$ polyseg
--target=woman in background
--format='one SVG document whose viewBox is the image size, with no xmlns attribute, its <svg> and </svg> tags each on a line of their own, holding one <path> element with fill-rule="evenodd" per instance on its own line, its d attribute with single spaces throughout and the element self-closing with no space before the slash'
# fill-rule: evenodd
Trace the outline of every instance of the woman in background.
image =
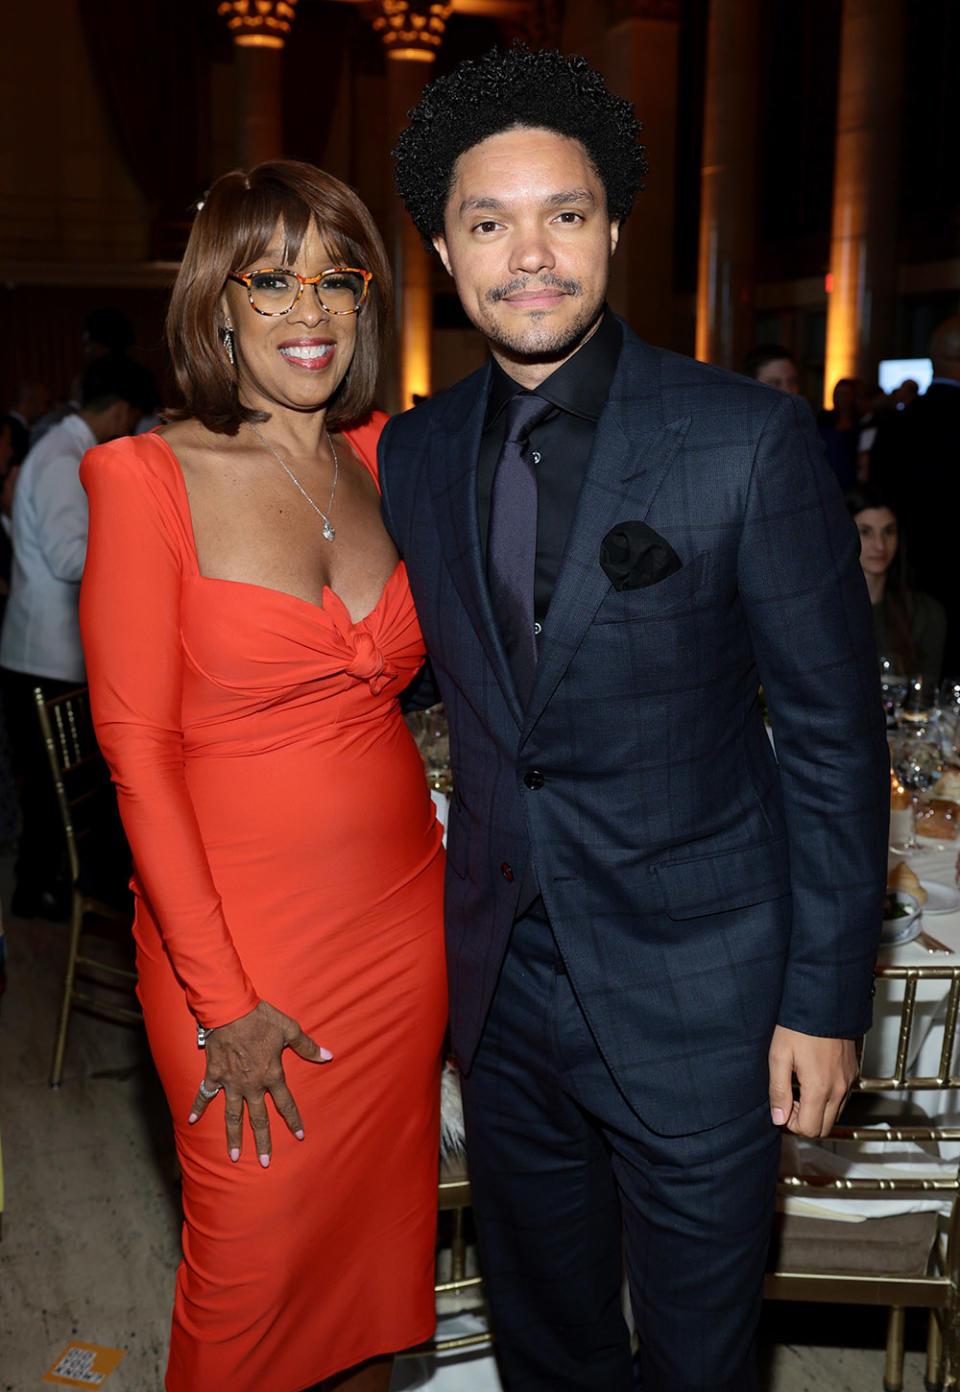
<svg viewBox="0 0 960 1392">
<path fill-rule="evenodd" d="M 423 649 L 403 567 L 381 522 L 374 448 L 384 417 L 371 414 L 383 316 L 391 296 L 386 256 L 367 209 L 347 186 L 308 165 L 279 161 L 221 177 L 199 212 L 173 293 L 167 337 L 186 408 L 159 431 L 89 451 L 81 471 L 90 502 L 90 536 L 80 615 L 99 742 L 112 770 L 134 859 L 139 992 L 153 1052 L 170 1105 L 183 1172 L 184 1230 L 166 1382 L 167 1392 L 299 1392 L 308 1387 L 386 1392 L 393 1352 L 432 1333 L 440 1053 L 446 1010 L 441 914 L 442 837 L 397 697 L 423 662 Z"/>
<path fill-rule="evenodd" d="M 938 601 L 910 585 L 905 549 L 900 539 L 897 518 L 884 494 L 874 486 L 865 484 L 846 493 L 846 502 L 860 534 L 861 542 L 860 560 L 871 598 L 878 655 L 891 654 L 899 658 L 906 674 L 921 674 L 933 684 L 939 683 L 946 635 L 946 612 Z"/>
</svg>

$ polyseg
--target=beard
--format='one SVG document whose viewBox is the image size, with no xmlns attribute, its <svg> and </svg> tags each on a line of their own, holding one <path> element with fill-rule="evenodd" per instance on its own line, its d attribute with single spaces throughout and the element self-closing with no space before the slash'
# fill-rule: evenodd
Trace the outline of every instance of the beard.
<svg viewBox="0 0 960 1392">
<path fill-rule="evenodd" d="M 535 280 L 517 279 L 487 291 L 479 309 L 475 325 L 501 354 L 518 362 L 560 361 L 571 355 L 596 326 L 604 305 L 603 293 L 592 303 L 584 302 L 581 283 L 546 273 Z M 512 294 L 531 288 L 559 289 L 577 303 L 573 315 L 557 325 L 555 311 L 534 309 L 529 311 L 523 323 L 511 328 L 505 326 L 495 311 L 496 305 Z"/>
</svg>

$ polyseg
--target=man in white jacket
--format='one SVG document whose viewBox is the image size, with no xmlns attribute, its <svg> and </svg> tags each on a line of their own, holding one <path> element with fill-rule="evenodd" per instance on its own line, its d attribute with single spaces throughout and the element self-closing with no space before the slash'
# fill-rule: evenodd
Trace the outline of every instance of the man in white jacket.
<svg viewBox="0 0 960 1392">
<path fill-rule="evenodd" d="M 15 766 L 21 781 L 21 832 L 11 913 L 21 917 L 59 916 L 67 907 L 61 884 L 59 817 L 34 710 L 33 688 L 40 685 L 49 696 L 65 691 L 86 680 L 77 613 L 79 588 L 85 559 L 88 521 L 86 497 L 79 481 L 79 465 L 86 450 L 107 440 L 133 432 L 143 412 L 151 408 L 154 392 L 150 372 L 126 357 L 110 355 L 91 363 L 82 376 L 81 410 L 50 429 L 24 459 L 13 506 L 13 560 L 10 590 L 0 641 L 0 669 Z"/>
</svg>

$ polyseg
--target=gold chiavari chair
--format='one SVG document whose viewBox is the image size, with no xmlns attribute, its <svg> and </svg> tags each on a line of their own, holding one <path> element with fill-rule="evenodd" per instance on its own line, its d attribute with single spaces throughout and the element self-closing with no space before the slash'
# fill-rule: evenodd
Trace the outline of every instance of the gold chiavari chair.
<svg viewBox="0 0 960 1392">
<path fill-rule="evenodd" d="M 447 1239 L 449 1255 L 449 1278 L 435 1283 L 435 1294 L 439 1300 L 451 1296 L 475 1296 L 469 1303 L 470 1308 L 479 1312 L 483 1310 L 482 1274 L 468 1275 L 467 1270 L 467 1247 L 466 1218 L 471 1206 L 471 1194 L 465 1154 L 461 1153 L 442 1158 L 438 1191 L 438 1213 L 449 1215 L 449 1233 Z M 477 1333 L 435 1338 L 428 1347 L 431 1352 L 443 1353 L 488 1347 L 494 1342 L 488 1329 Z"/>
<path fill-rule="evenodd" d="M 451 1297 L 473 1310 L 482 1311 L 484 1307 L 482 1275 L 467 1273 L 467 1217 L 472 1203 L 466 1158 L 462 1145 L 442 1150 L 438 1188 L 438 1226 L 436 1298 L 441 1312 Z M 427 784 L 433 792 L 449 796 L 452 790 L 447 722 L 442 703 L 428 709 L 406 713 L 405 719 L 424 761 Z M 415 1357 L 489 1347 L 494 1340 L 488 1330 L 469 1334 L 437 1338 L 402 1353 L 400 1357 Z M 456 1128 L 462 1132 L 462 1113 L 459 1102 L 459 1083 L 455 1070 L 444 1070 L 444 1089 L 449 1086 L 458 1100 L 451 1104 L 460 1117 Z"/>
<path fill-rule="evenodd" d="M 448 1312 L 451 1300 L 458 1309 L 486 1316 L 482 1274 L 468 1274 L 468 1216 L 472 1203 L 466 1156 L 463 1148 L 443 1149 L 440 1159 L 438 1193 L 437 1277 L 434 1288 L 439 1317 Z M 479 1349 L 492 1346 L 493 1337 L 488 1328 L 476 1332 L 438 1337 L 401 1353 L 399 1358 L 420 1357 Z"/>
<path fill-rule="evenodd" d="M 843 1222 L 785 1213 L 777 1224 L 765 1293 L 768 1299 L 882 1305 L 889 1307 L 884 1389 L 899 1392 L 903 1384 L 905 1309 L 921 1308 L 929 1311 L 926 1389 L 956 1388 L 960 1377 L 960 1174 L 957 1157 L 960 1137 L 960 1080 L 954 1059 L 960 1003 L 960 966 L 881 967 L 877 969 L 878 982 L 903 982 L 895 1060 L 889 1074 L 858 1077 L 849 1106 L 827 1140 L 848 1143 L 843 1152 L 855 1156 L 859 1147 L 873 1147 L 862 1158 L 881 1167 L 878 1177 L 827 1176 L 822 1170 L 781 1175 L 781 1194 L 816 1196 L 818 1206 L 856 1197 L 863 1201 L 902 1199 L 906 1208 L 917 1198 L 940 1198 L 950 1211 L 942 1221 L 936 1212 L 903 1212 Z M 936 1018 L 944 1020 L 936 1075 L 918 1073 L 914 1061 L 920 1041 L 915 1038 L 917 989 L 942 993 Z M 936 1154 L 943 1145 L 951 1146 L 950 1162 L 926 1167 L 940 1173 L 914 1177 L 905 1175 L 901 1156 L 884 1160 L 876 1144 L 926 1146 Z M 925 1109 L 916 1104 L 917 1094 L 933 1094 Z"/>
<path fill-rule="evenodd" d="M 112 783 L 94 734 L 86 686 L 47 700 L 38 686 L 33 695 L 52 773 L 68 851 L 72 890 L 68 952 L 50 1082 L 52 1087 L 60 1086 L 70 1014 L 74 1006 L 122 1023 L 140 1023 L 143 1018 L 132 996 L 137 974 L 129 963 L 131 951 L 131 906 L 123 906 L 122 839 Z M 108 954 L 94 950 L 93 939 L 110 940 L 113 951 Z"/>
</svg>

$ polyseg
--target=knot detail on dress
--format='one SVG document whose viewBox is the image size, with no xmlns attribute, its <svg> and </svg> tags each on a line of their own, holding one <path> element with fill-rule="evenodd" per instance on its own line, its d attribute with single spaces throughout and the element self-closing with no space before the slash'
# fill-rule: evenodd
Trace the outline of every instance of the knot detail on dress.
<svg viewBox="0 0 960 1392">
<path fill-rule="evenodd" d="M 372 692 L 375 696 L 397 675 L 395 667 L 385 661 L 384 655 L 368 631 L 360 631 L 353 634 L 353 655 L 345 670 L 349 675 L 359 679 L 368 681 Z"/>
</svg>

